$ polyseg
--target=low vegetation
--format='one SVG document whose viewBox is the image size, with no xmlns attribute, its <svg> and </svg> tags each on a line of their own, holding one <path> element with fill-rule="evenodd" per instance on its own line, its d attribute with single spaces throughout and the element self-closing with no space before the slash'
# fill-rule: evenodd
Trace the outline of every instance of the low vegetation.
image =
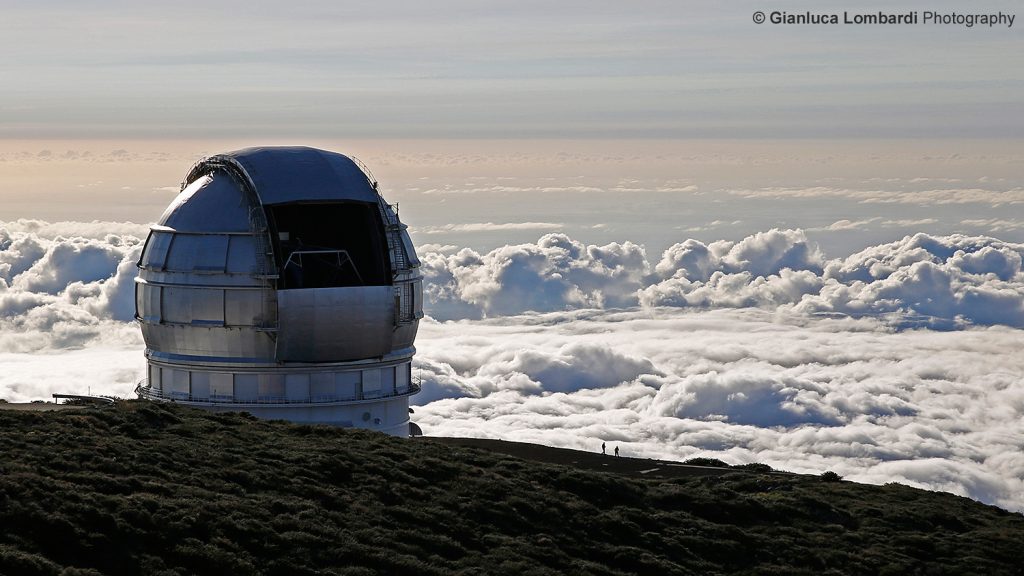
<svg viewBox="0 0 1024 576">
<path fill-rule="evenodd" d="M 258 421 L 241 414 L 210 414 L 175 406 L 132 401 L 110 406 L 41 413 L 0 410 L 0 574 L 366 574 L 1019 574 L 1024 527 L 1023 516 L 955 496 L 896 485 L 866 486 L 827 477 L 785 475 L 752 465 L 714 477 L 646 479 L 525 461 L 477 449 L 386 437 L 368 432 Z"/>
</svg>

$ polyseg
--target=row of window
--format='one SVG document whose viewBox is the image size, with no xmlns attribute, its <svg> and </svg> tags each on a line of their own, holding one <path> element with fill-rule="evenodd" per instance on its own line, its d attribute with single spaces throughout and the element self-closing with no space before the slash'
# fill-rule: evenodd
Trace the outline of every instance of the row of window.
<svg viewBox="0 0 1024 576">
<path fill-rule="evenodd" d="M 200 372 L 149 365 L 150 392 L 158 396 L 181 400 L 239 402 L 329 402 L 383 397 L 408 392 L 411 380 L 411 363 L 401 365 L 357 371 L 305 373 L 297 374 Z"/>
<path fill-rule="evenodd" d="M 213 326 L 258 326 L 263 316 L 263 292 L 259 290 L 162 286 L 150 284 L 136 283 L 136 311 L 137 317 L 148 323 L 158 324 L 162 323 L 191 324 Z"/>
<path fill-rule="evenodd" d="M 257 260 L 262 257 L 258 250 L 257 238 L 247 234 L 197 234 L 175 233 L 155 230 L 150 233 L 139 263 L 145 269 L 178 272 L 215 272 L 235 274 L 251 274 L 255 272 Z M 407 234 L 400 234 L 400 240 L 395 243 L 397 265 L 403 268 L 409 265 L 417 268 L 420 264 Z"/>
<path fill-rule="evenodd" d="M 158 231 L 152 231 L 147 242 L 139 263 L 145 269 L 187 272 L 212 272 L 250 274 L 254 272 L 258 256 L 256 238 L 250 235 L 228 234 L 187 234 Z"/>
<path fill-rule="evenodd" d="M 257 289 L 191 287 L 181 286 L 164 286 L 145 283 L 136 283 L 136 316 L 151 325 L 160 323 L 242 327 L 261 326 L 264 315 L 264 291 Z M 396 324 L 408 323 L 418 319 L 417 298 L 421 298 L 422 282 L 400 284 L 395 287 L 395 302 Z"/>
</svg>

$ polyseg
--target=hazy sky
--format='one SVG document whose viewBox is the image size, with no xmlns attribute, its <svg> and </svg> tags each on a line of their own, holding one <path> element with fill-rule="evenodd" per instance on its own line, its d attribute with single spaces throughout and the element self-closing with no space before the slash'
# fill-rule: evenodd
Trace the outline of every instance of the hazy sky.
<svg viewBox="0 0 1024 576">
<path fill-rule="evenodd" d="M 1 138 L 339 138 L 663 138 L 1019 137 L 1024 131 L 1024 46 L 1018 21 L 1012 29 L 954 26 L 790 26 L 752 23 L 753 11 L 766 8 L 762 2 L 597 1 L 525 2 L 438 1 L 434 2 L 202 2 L 187 0 L 170 4 L 107 1 L 91 2 L 0 2 L 0 63 L 4 92 L 0 107 Z M 902 10 L 1013 12 L 1020 3 L 994 0 L 978 4 L 933 0 L 899 3 Z M 853 3 L 792 0 L 776 7 L 793 13 L 891 10 L 892 2 Z"/>
<path fill-rule="evenodd" d="M 652 256 L 687 237 L 702 240 L 737 239 L 773 228 L 802 228 L 831 255 L 837 256 L 914 233 L 992 235 L 1008 241 L 1024 241 L 1024 146 L 1017 140 L 872 140 L 597 140 L 361 140 L 297 138 L 270 141 L 317 146 L 356 155 L 371 168 L 389 202 L 397 202 L 417 244 L 449 244 L 487 250 L 509 243 L 532 242 L 546 232 L 560 231 L 584 242 L 599 244 L 629 240 L 644 245 Z M 231 140 L 0 141 L 0 222 L 32 218 L 50 221 L 154 221 L 173 198 L 187 169 L 202 156 L 268 141 L 242 138 Z"/>
<path fill-rule="evenodd" d="M 998 232 L 1008 240 L 1024 239 L 1021 167 L 1024 163 L 1024 18 L 1012 28 L 952 25 L 862 26 L 757 25 L 751 19 L 760 2 L 326 2 L 185 2 L 169 6 L 128 2 L 1 3 L 0 23 L 0 219 L 149 221 L 162 211 L 189 165 L 206 154 L 252 145 L 313 144 L 359 156 L 376 172 L 389 199 L 401 203 L 418 242 L 454 243 L 488 249 L 559 228 L 587 242 L 638 240 L 654 253 L 683 238 L 738 238 L 773 227 L 806 229 L 835 254 L 911 233 Z M 853 7 L 840 2 L 793 2 L 778 9 L 841 14 Z M 961 1 L 901 2 L 902 10 L 963 11 Z M 1013 12 L 1018 3 L 994 1 L 973 8 L 980 12 Z M 856 3 L 859 14 L 890 8 L 890 3 Z M 497 232 L 485 224 L 516 225 Z"/>
</svg>

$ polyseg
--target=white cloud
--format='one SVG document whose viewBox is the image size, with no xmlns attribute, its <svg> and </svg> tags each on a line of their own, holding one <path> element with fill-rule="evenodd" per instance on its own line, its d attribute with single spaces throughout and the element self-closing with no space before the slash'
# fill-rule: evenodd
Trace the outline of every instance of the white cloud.
<svg viewBox="0 0 1024 576">
<path fill-rule="evenodd" d="M 111 223 L 50 223 L 38 221 L 21 220 L 0 224 L 0 351 L 24 353 L 75 348 L 102 342 L 138 342 L 137 330 L 126 328 L 134 313 L 134 287 L 135 265 L 142 247 L 140 236 L 104 232 L 106 227 L 117 232 L 139 232 L 138 225 Z"/>
<path fill-rule="evenodd" d="M 643 284 L 643 278 L 647 271 L 647 261 L 643 248 L 630 242 L 600 246 L 586 246 L 562 234 L 547 234 L 536 243 L 502 247 L 482 255 L 470 249 L 464 249 L 452 255 L 425 254 L 423 258 L 427 302 L 432 314 L 444 318 L 512 314 L 528 310 L 547 311 L 571 308 L 628 306 L 636 303 L 635 293 Z"/>
<path fill-rule="evenodd" d="M 45 254 L 46 248 L 43 242 L 34 235 L 18 234 L 12 236 L 5 228 L 0 228 L 0 278 L 8 282 L 29 268 Z"/>
<path fill-rule="evenodd" d="M 432 252 L 443 253 L 450 253 L 458 250 L 460 247 L 455 245 L 434 243 L 425 243 L 417 245 L 416 249 L 418 253 L 424 254 Z"/>
<path fill-rule="evenodd" d="M 938 223 L 938 219 L 932 218 L 910 219 L 883 219 L 879 217 L 874 217 L 861 220 L 852 221 L 847 219 L 838 220 L 827 226 L 812 228 L 808 228 L 809 231 L 826 231 L 830 232 L 843 231 L 849 231 L 870 229 L 874 223 L 883 228 L 916 228 Z"/>
<path fill-rule="evenodd" d="M 608 185 L 603 182 L 599 185 L 591 184 L 597 180 L 589 180 L 582 177 L 568 178 L 581 182 L 575 185 L 552 185 L 549 178 L 471 177 L 460 183 L 447 183 L 443 185 L 425 189 L 419 193 L 426 195 L 546 195 L 613 194 L 619 196 L 643 193 L 680 194 L 695 194 L 701 190 L 696 184 L 658 178 L 651 178 L 620 180 L 616 185 Z M 542 164 L 550 164 L 552 160 L 559 162 L 587 163 L 594 162 L 593 158 L 576 157 L 570 158 L 564 155 L 558 154 L 552 156 L 539 156 L 534 158 L 533 165 Z M 620 163 L 627 160 L 619 157 L 614 161 Z M 632 157 L 633 162 L 641 159 Z M 493 157 L 490 161 L 499 161 Z M 494 183 L 501 180 L 505 183 Z"/>
<path fill-rule="evenodd" d="M 884 227 L 911 228 L 935 224 L 939 222 L 936 218 L 922 218 L 920 219 L 887 219 L 882 221 L 881 224 Z"/>
<path fill-rule="evenodd" d="M 741 224 L 742 220 L 734 220 L 730 221 L 720 220 L 715 220 L 705 224 L 707 225 L 686 227 L 676 226 L 675 229 L 684 231 L 685 232 L 698 232 L 707 231 L 723 227 L 724 226 L 735 226 Z"/>
<path fill-rule="evenodd" d="M 860 190 L 820 186 L 804 188 L 772 188 L 732 190 L 728 193 L 746 198 L 804 199 L 821 198 L 846 198 L 866 204 L 907 204 L 914 205 L 983 204 L 995 207 L 1007 205 L 1016 205 L 1024 203 L 1024 189 L 1016 188 L 1001 190 L 978 188 L 958 188 L 909 191 L 875 190 Z"/>
<path fill-rule="evenodd" d="M 417 233 L 424 234 L 435 234 L 457 232 L 485 232 L 519 230 L 556 230 L 561 228 L 565 225 L 561 223 L 541 222 L 526 222 L 498 223 L 487 222 L 481 223 L 448 224 L 440 226 L 425 226 L 417 229 Z"/>
<path fill-rule="evenodd" d="M 701 307 L 705 308 L 720 307 L 742 308 L 747 307 L 766 307 L 773 308 L 800 301 L 805 295 L 818 292 L 822 287 L 821 277 L 811 271 L 803 270 L 795 271 L 787 268 L 774 275 L 756 276 L 746 271 L 730 274 L 716 270 L 706 281 L 690 281 L 684 276 L 674 277 L 643 289 L 640 293 L 640 303 L 646 306 Z"/>
<path fill-rule="evenodd" d="M 67 221 L 51 222 L 33 219 L 19 219 L 14 221 L 0 221 L 0 230 L 4 230 L 9 234 L 31 234 L 41 238 L 53 239 L 59 236 L 66 237 L 77 237 L 101 240 L 110 235 L 123 236 L 131 236 L 137 238 L 145 238 L 149 230 L 150 224 L 138 224 L 131 222 L 115 222 L 94 220 L 90 222 Z M 179 188 L 175 187 L 173 191 L 177 192 Z"/>
<path fill-rule="evenodd" d="M 546 235 L 537 243 L 501 247 L 483 255 L 467 249 L 449 255 L 430 253 L 424 255 L 428 312 L 441 319 L 466 318 L 594 307 L 599 308 L 636 306 L 792 308 L 805 313 L 888 316 L 896 326 L 928 325 L 942 327 L 966 324 L 1024 326 L 1024 246 L 987 237 L 912 235 L 891 243 L 870 247 L 845 259 L 827 260 L 801 230 L 772 230 L 734 242 L 722 240 L 707 244 L 691 239 L 667 248 L 652 272 L 642 248 L 632 243 L 586 246 L 561 234 Z"/>
<path fill-rule="evenodd" d="M 509 194 L 521 195 L 526 194 L 587 194 L 607 192 L 607 189 L 590 186 L 515 186 L 503 185 L 481 186 L 468 183 L 464 186 L 446 185 L 440 188 L 431 188 L 421 192 L 425 195 L 440 195 Z"/>
<path fill-rule="evenodd" d="M 892 243 L 871 247 L 844 260 L 833 260 L 825 266 L 822 288 L 816 293 L 803 296 L 795 308 L 804 312 L 838 312 L 853 314 L 911 313 L 944 323 L 965 322 L 984 325 L 997 324 L 1024 327 L 1024 274 L 1021 267 L 1024 245 L 1002 242 L 991 238 L 957 235 L 942 237 L 917 234 Z"/>
<path fill-rule="evenodd" d="M 0 352 L 0 363 L 5 368 L 0 374 L 0 398 L 13 402 L 22 402 L 37 399 L 52 400 L 53 393 L 80 394 L 88 393 L 126 397 L 134 397 L 133 390 L 144 372 L 145 362 L 142 352 L 142 340 L 135 326 L 121 323 L 122 329 L 110 324 L 104 328 L 123 331 L 124 341 L 105 343 L 101 340 L 93 341 L 87 349 L 35 351 L 31 353 Z"/>
<path fill-rule="evenodd" d="M 1024 229 L 1024 220 L 1017 220 L 993 218 L 989 219 L 965 219 L 960 222 L 961 225 L 974 228 L 981 228 L 995 232 L 1015 231 L 1016 230 Z"/>
<path fill-rule="evenodd" d="M 871 224 L 879 220 L 879 218 L 871 218 L 863 220 L 853 221 L 846 219 L 838 220 L 827 226 L 816 228 L 812 228 L 809 230 L 822 231 L 844 231 L 862 229 Z"/>
<path fill-rule="evenodd" d="M 96 240 L 80 238 L 61 238 L 50 243 L 45 253 L 34 262 L 30 268 L 11 278 L 10 285 L 12 289 L 56 294 L 65 290 L 71 282 L 93 283 L 110 277 L 125 255 L 125 250 L 121 243 L 121 237 L 112 236 L 106 240 Z M 138 239 L 132 239 L 131 249 L 137 245 Z"/>
</svg>

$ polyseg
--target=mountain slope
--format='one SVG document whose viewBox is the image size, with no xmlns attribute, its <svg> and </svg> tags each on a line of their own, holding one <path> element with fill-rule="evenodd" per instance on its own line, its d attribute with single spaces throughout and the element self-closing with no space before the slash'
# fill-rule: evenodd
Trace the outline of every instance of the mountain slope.
<svg viewBox="0 0 1024 576">
<path fill-rule="evenodd" d="M 844 574 L 1019 574 L 1018 555 L 1024 540 L 1024 517 L 953 495 L 928 492 L 897 485 L 869 486 L 805 476 L 734 471 L 716 476 L 638 477 L 527 460 L 434 440 L 404 440 L 361 431 L 260 421 L 238 414 L 216 415 L 176 406 L 132 401 L 109 407 L 43 413 L 0 411 L 0 574 L 556 574 L 705 574 L 709 573 Z"/>
</svg>

